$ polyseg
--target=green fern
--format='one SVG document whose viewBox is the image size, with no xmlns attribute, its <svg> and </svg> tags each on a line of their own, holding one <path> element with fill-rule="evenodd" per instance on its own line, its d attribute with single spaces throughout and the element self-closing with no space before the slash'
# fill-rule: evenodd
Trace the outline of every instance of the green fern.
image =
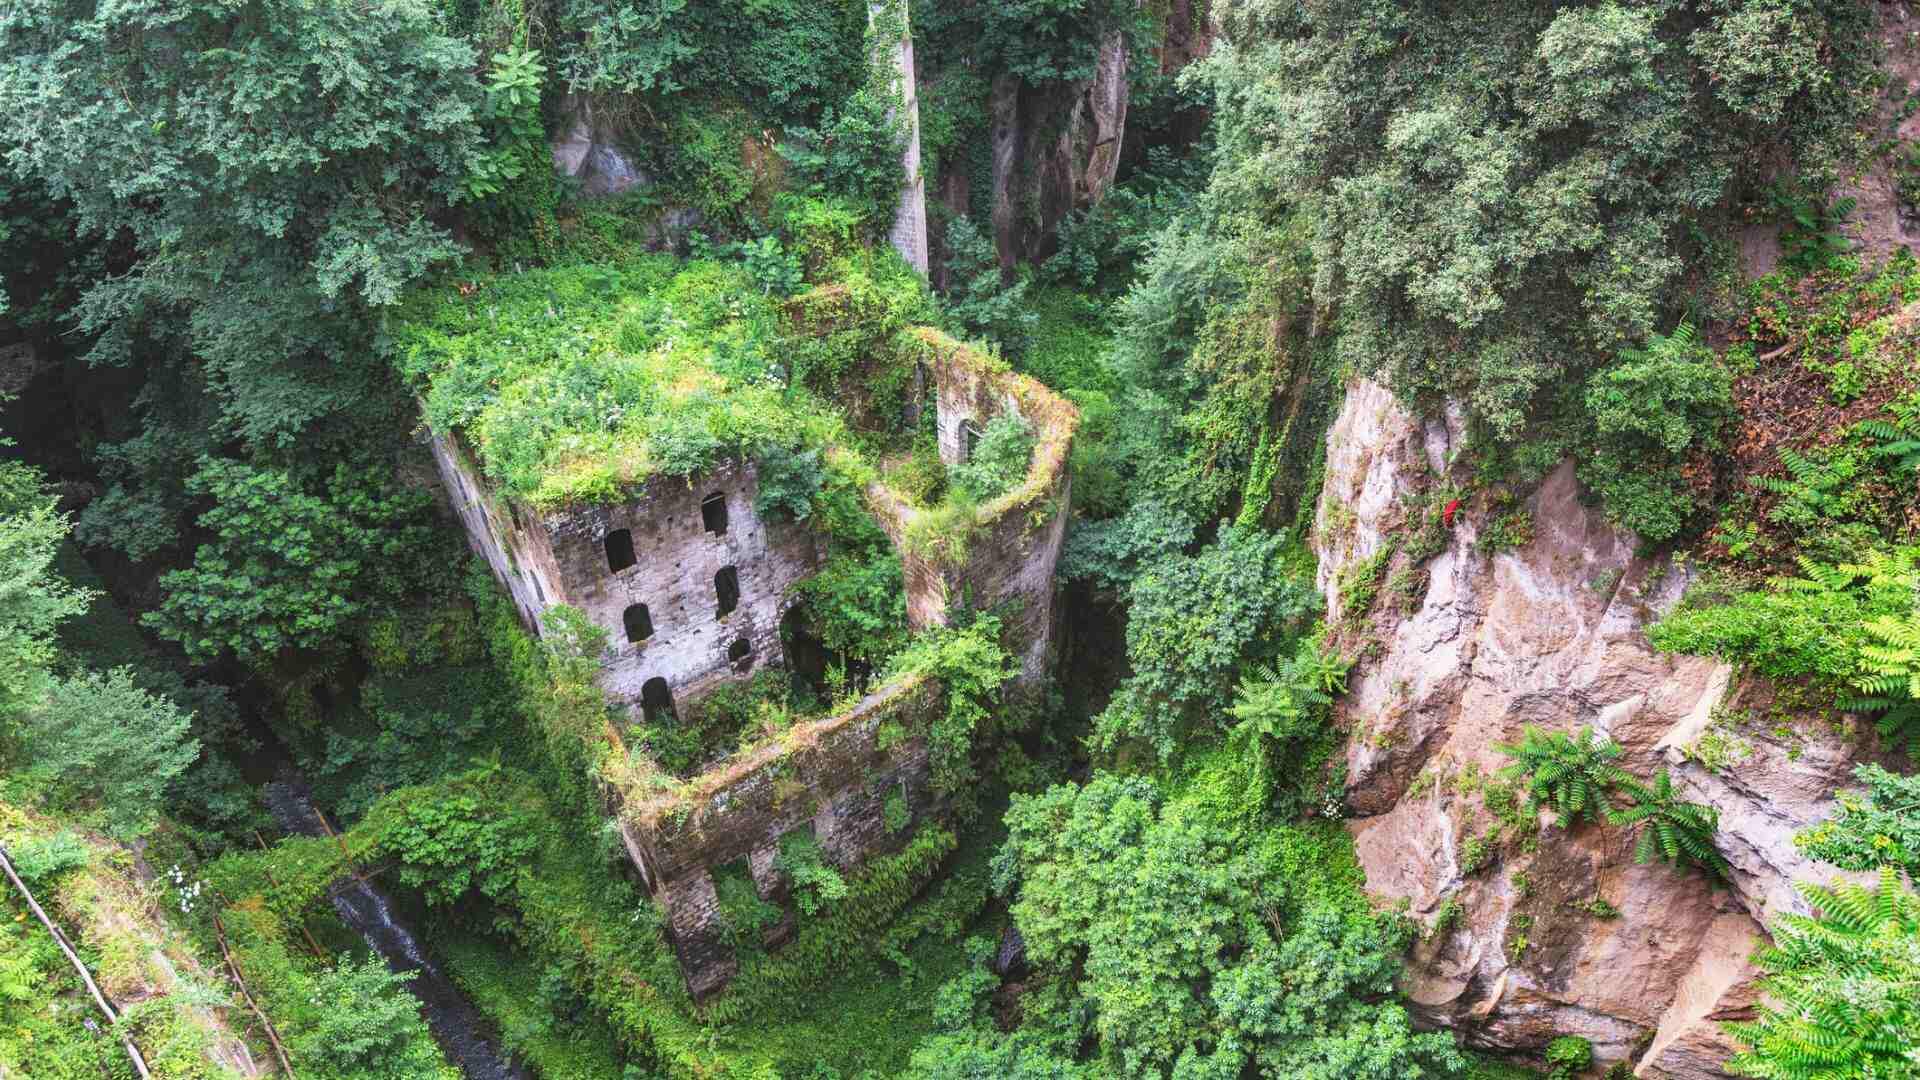
<svg viewBox="0 0 1920 1080">
<path fill-rule="evenodd" d="M 1807 527 L 1822 521 L 1846 517 L 1854 500 L 1853 486 L 1859 466 L 1851 455 L 1810 456 L 1788 447 L 1780 450 L 1777 456 L 1790 477 L 1759 476 L 1751 480 L 1752 485 L 1781 498 L 1767 516 L 1776 523 Z"/>
<path fill-rule="evenodd" d="M 1613 787 L 1633 782 L 1630 776 L 1612 763 L 1623 753 L 1620 747 L 1584 726 L 1576 737 L 1562 732 L 1546 732 L 1530 724 L 1524 726 L 1522 738 L 1518 744 L 1495 744 L 1498 751 L 1516 760 L 1502 770 L 1502 776 L 1510 781 L 1525 777 L 1529 801 L 1532 808 L 1552 807 L 1561 828 L 1572 828 L 1582 816 L 1598 822 L 1606 810 L 1606 795 Z"/>
<path fill-rule="evenodd" d="M 1776 944 L 1755 956 L 1767 997 L 1753 1021 L 1728 1025 L 1728 1032 L 1746 1048 L 1726 1063 L 1733 1073 L 1765 1080 L 1842 1080 L 1846 1078 L 1913 1078 L 1920 1073 L 1912 1056 L 1920 1031 L 1920 898 L 1901 887 L 1893 869 L 1883 868 L 1875 890 L 1853 885 L 1830 889 L 1799 882 L 1797 886 L 1819 916 L 1783 916 L 1770 929 Z"/>
<path fill-rule="evenodd" d="M 1857 428 L 1878 441 L 1879 445 L 1871 449 L 1875 456 L 1892 458 L 1895 471 L 1908 473 L 1920 471 L 1920 434 L 1911 433 L 1900 425 L 1884 420 L 1871 419 L 1858 422 Z"/>
<path fill-rule="evenodd" d="M 1730 867 L 1713 843 L 1717 827 L 1717 811 L 1709 807 L 1680 800 L 1674 790 L 1670 773 L 1663 768 L 1650 785 L 1629 779 L 1623 785 L 1631 801 L 1625 809 L 1606 811 L 1607 820 L 1616 825 L 1641 827 L 1634 853 L 1637 862 L 1666 861 L 1676 866 L 1697 865 L 1714 878 L 1724 879 Z"/>
</svg>

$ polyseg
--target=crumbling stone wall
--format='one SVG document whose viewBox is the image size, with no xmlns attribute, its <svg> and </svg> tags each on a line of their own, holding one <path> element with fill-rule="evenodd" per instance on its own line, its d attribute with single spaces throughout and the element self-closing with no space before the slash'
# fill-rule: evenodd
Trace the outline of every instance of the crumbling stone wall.
<svg viewBox="0 0 1920 1080">
<path fill-rule="evenodd" d="M 648 680 L 662 677 L 676 700 L 692 698 L 759 665 L 786 663 L 778 628 L 793 584 L 815 572 L 819 559 L 812 532 L 795 522 L 763 519 L 752 510 L 758 489 L 754 466 L 733 461 L 697 478 L 655 477 L 627 502 L 536 515 L 491 492 L 455 437 L 434 436 L 433 453 L 473 546 L 511 593 L 524 618 L 538 633 L 541 613 L 558 602 L 576 607 L 610 635 L 599 681 L 612 702 L 637 708 Z M 610 569 L 606 539 L 618 529 L 631 535 L 634 564 L 617 571 Z M 715 578 L 726 567 L 734 568 L 739 592 L 736 608 L 721 616 Z M 634 604 L 646 607 L 653 634 L 637 642 L 628 640 L 626 614 Z M 707 530 L 702 504 L 710 495 L 722 496 L 727 513 L 724 532 Z M 745 659 L 735 657 L 744 642 Z"/>
<path fill-rule="evenodd" d="M 814 572 L 819 558 L 811 531 L 785 519 L 763 520 L 752 509 L 758 490 L 756 471 L 750 463 L 728 463 L 698 478 L 654 477 L 639 495 L 623 503 L 581 508 L 544 518 L 565 599 L 611 633 L 600 682 L 614 701 L 638 704 L 646 681 L 663 677 L 676 698 L 692 697 L 756 664 L 785 664 L 778 630 L 791 586 Z M 618 571 L 610 570 L 606 547 L 607 535 L 624 528 L 632 537 L 635 565 Z M 740 590 L 737 607 L 724 617 L 719 614 L 716 574 L 732 566 Z M 640 642 L 629 642 L 624 619 L 628 607 L 646 605 L 654 633 Z M 703 520 L 703 502 L 713 494 L 723 497 L 727 522 L 723 532 L 709 532 Z M 737 664 L 729 658 L 730 647 L 746 641 L 750 663 Z"/>
<path fill-rule="evenodd" d="M 543 532 L 522 527 L 517 513 L 491 491 L 459 435 L 434 435 L 430 438 L 430 448 L 444 488 L 461 521 L 471 549 L 486 560 L 495 578 L 508 590 L 525 624 L 537 635 L 540 631 L 539 616 L 558 594 L 559 571 Z"/>
<path fill-rule="evenodd" d="M 651 678 L 664 678 L 678 702 L 691 702 L 718 682 L 742 673 L 729 650 L 744 641 L 753 665 L 785 663 L 779 631 L 790 587 L 816 571 L 821 556 L 813 533 L 798 524 L 756 516 L 757 475 L 749 462 L 730 463 L 697 478 L 656 477 L 625 502 L 536 515 L 492 493 L 456 434 L 433 437 L 434 458 L 470 537 L 537 633 L 544 610 L 560 602 L 576 607 L 610 634 L 599 680 L 612 701 L 637 707 Z M 739 967 L 720 913 L 715 873 L 741 868 L 768 902 L 785 904 L 790 886 L 774 864 L 783 837 L 808 829 L 831 860 L 847 871 L 903 843 L 923 820 L 944 813 L 947 802 L 932 787 L 925 731 L 944 704 L 939 683 L 908 677 L 884 686 L 843 714 L 799 725 L 685 783 L 665 785 L 645 760 L 627 762 L 644 782 L 605 777 L 628 855 L 662 910 L 690 992 L 698 999 L 721 990 Z M 1023 685 L 1044 677 L 1049 655 L 1054 569 L 1063 539 L 1070 487 L 1065 461 L 1079 416 L 1071 404 L 999 362 L 930 329 L 921 329 L 945 461 L 956 463 L 968 450 L 962 427 L 1017 411 L 1036 428 L 1036 450 L 1024 483 L 971 513 L 960 546 L 926 545 L 914 534 L 921 512 L 878 483 L 867 491 L 869 507 L 902 554 L 912 626 L 942 625 L 952 603 L 1010 607 L 1010 637 L 1021 658 Z M 714 578 L 726 566 L 737 575 L 738 607 L 720 616 Z M 610 566 L 607 537 L 621 529 L 631 536 L 632 566 Z M 635 604 L 646 605 L 652 633 L 629 642 L 626 613 Z M 717 493 L 726 507 L 726 529 L 711 530 L 702 503 Z M 889 829 L 885 806 L 898 792 L 910 818 Z M 793 932 L 790 915 L 765 933 L 770 948 Z"/>
<path fill-rule="evenodd" d="M 1008 629 L 1022 662 L 1021 683 L 1032 683 L 1045 675 L 1051 645 L 1054 571 L 1064 538 L 1071 489 L 1067 457 L 1078 421 L 1078 409 L 1042 384 L 1008 369 L 1004 363 L 933 330 L 916 331 L 929 349 L 928 367 L 934 383 L 939 451 L 948 466 L 966 460 L 968 426 L 983 429 L 996 417 L 1017 412 L 1035 428 L 1036 446 L 1026 481 L 976 510 L 963 540 L 945 547 L 929 545 L 916 529 L 922 513 L 877 482 L 867 492 L 869 505 L 902 554 L 910 623 L 916 628 L 946 623 L 950 604 L 965 602 L 977 608 L 1012 607 Z"/>
<path fill-rule="evenodd" d="M 919 823 L 942 812 L 945 803 L 930 785 L 925 729 L 944 701 L 937 683 L 912 676 L 889 683 L 841 715 L 796 726 L 772 742 L 697 777 L 672 795 L 628 803 L 621 811 L 630 853 L 667 916 L 669 930 L 690 992 L 699 1000 L 721 989 L 738 969 L 719 911 L 713 871 L 744 862 L 761 898 L 784 905 L 790 885 L 773 865 L 783 837 L 810 830 L 830 860 L 849 871 L 874 855 L 899 847 Z M 899 831 L 888 830 L 883 806 L 893 793 L 900 793 L 911 819 Z M 791 931 L 791 918 L 768 930 L 766 945 L 778 945 Z"/>
</svg>

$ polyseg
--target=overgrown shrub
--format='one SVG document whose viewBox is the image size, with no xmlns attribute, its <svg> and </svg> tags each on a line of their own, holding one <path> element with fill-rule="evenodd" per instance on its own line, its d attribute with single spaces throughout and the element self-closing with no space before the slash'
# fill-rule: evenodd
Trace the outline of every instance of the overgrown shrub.
<svg viewBox="0 0 1920 1080">
<path fill-rule="evenodd" d="M 1577 458 L 1581 480 L 1600 494 L 1611 519 L 1655 543 L 1675 536 L 1693 514 L 1694 502 L 1681 469 L 1688 457 L 1718 448 L 1720 431 L 1733 415 L 1730 376 L 1685 322 L 1670 335 L 1654 335 L 1645 348 L 1624 351 L 1620 363 L 1597 373 L 1588 381 L 1584 404 L 1594 432 L 1595 452 Z"/>
<path fill-rule="evenodd" d="M 1318 602 L 1306 575 L 1290 563 L 1284 551 L 1286 538 L 1257 530 L 1227 527 L 1215 542 L 1194 555 L 1169 555 L 1143 569 L 1128 589 L 1127 658 L 1133 672 L 1115 693 L 1112 703 L 1095 719 L 1094 741 L 1101 748 L 1113 749 L 1126 742 L 1144 742 L 1164 760 L 1174 752 L 1182 724 L 1195 721 L 1227 700 L 1234 676 L 1247 661 L 1272 653 Z"/>
<path fill-rule="evenodd" d="M 1017 412 L 1009 411 L 989 421 L 963 461 L 949 467 L 948 474 L 951 489 L 965 500 L 975 503 L 986 503 L 1019 486 L 1027 478 L 1036 441 L 1033 425 Z"/>
</svg>

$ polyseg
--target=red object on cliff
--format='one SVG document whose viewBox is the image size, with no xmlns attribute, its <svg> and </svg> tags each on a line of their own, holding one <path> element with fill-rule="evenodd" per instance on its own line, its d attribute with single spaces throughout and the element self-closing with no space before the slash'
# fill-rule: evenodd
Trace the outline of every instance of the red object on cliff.
<svg viewBox="0 0 1920 1080">
<path fill-rule="evenodd" d="M 1454 517 L 1456 512 L 1461 504 L 1461 500 L 1456 498 L 1448 503 L 1443 511 L 1443 521 L 1446 527 L 1451 528 L 1454 524 Z"/>
</svg>

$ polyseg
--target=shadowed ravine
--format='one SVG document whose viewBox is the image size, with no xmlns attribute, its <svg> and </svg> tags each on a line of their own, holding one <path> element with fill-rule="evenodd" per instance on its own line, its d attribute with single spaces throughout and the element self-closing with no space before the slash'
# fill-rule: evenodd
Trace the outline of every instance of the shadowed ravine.
<svg viewBox="0 0 1920 1080">
<path fill-rule="evenodd" d="M 531 1076 L 494 1043 L 486 1020 L 431 959 L 408 927 L 396 917 L 390 898 L 369 882 L 346 876 L 332 885 L 329 896 L 341 921 L 360 934 L 394 971 L 415 973 L 405 984 L 420 1002 L 422 1015 L 446 1056 L 470 1080 L 531 1080 Z M 278 823 L 289 833 L 310 836 L 324 835 L 321 820 L 303 781 L 289 770 L 264 788 L 265 800 Z"/>
</svg>

